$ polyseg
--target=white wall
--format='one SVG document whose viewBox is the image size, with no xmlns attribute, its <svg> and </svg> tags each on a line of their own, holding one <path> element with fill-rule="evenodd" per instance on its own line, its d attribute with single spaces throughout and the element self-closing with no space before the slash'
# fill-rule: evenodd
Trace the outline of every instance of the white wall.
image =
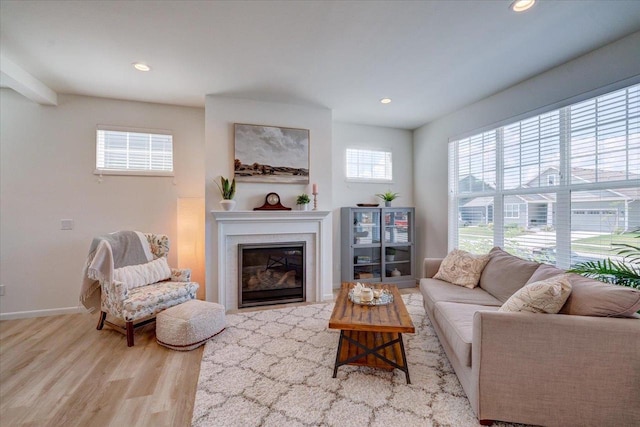
<svg viewBox="0 0 640 427">
<path fill-rule="evenodd" d="M 207 216 L 206 220 L 207 272 L 207 300 L 216 302 L 218 293 L 217 272 L 217 247 L 213 243 L 217 237 L 215 233 L 215 221 L 209 211 L 214 210 L 221 210 L 219 203 L 221 195 L 213 180 L 223 176 L 229 178 L 233 176 L 234 154 L 234 123 L 241 123 L 310 129 L 310 184 L 238 183 L 235 198 L 237 202 L 235 210 L 251 210 L 264 204 L 266 193 L 275 192 L 279 194 L 283 205 L 295 209 L 296 196 L 304 192 L 310 195 L 312 183 L 317 183 L 319 192 L 318 203 L 318 210 L 330 210 L 332 206 L 331 172 L 332 168 L 331 148 L 332 140 L 332 113 L 330 109 L 287 104 L 239 99 L 208 95 L 205 102 L 206 119 L 205 128 L 206 152 L 206 202 Z"/>
<path fill-rule="evenodd" d="M 418 258 L 444 256 L 448 251 L 447 242 L 447 144 L 449 139 L 483 128 L 493 128 L 506 121 L 514 121 L 524 115 L 531 115 L 550 106 L 554 107 L 597 95 L 596 91 L 613 90 L 638 80 L 640 69 L 640 31 L 546 72 L 417 129 L 414 134 L 414 182 L 416 186 L 415 200 L 418 220 L 422 233 L 419 243 Z"/>
<path fill-rule="evenodd" d="M 58 95 L 59 106 L 41 106 L 8 89 L 0 91 L 0 240 L 0 283 L 6 286 L 6 294 L 0 298 L 0 310 L 3 318 L 74 311 L 78 304 L 82 270 L 92 238 L 97 235 L 123 229 L 131 229 L 169 234 L 175 246 L 177 197 L 204 197 L 204 110 L 200 109 L 68 95 Z M 95 131 L 98 124 L 173 130 L 175 178 L 105 176 L 101 184 L 93 173 L 95 166 Z M 73 219 L 76 227 L 70 231 L 60 230 L 60 219 Z M 175 249 L 169 257 L 170 265 L 176 265 Z"/>
<path fill-rule="evenodd" d="M 358 203 L 384 203 L 374 195 L 389 190 L 400 193 L 400 197 L 393 201 L 393 206 L 414 207 L 413 195 L 414 191 L 413 178 L 413 131 L 382 127 L 342 123 L 335 122 L 333 126 L 333 172 L 332 177 L 334 214 L 333 218 L 334 230 L 334 251 L 333 255 L 334 269 L 334 286 L 339 286 L 340 282 L 341 256 L 340 247 L 340 207 L 349 206 L 354 206 Z M 392 152 L 393 170 L 393 184 L 372 183 L 347 182 L 345 172 L 345 156 L 347 148 L 362 148 L 381 149 Z"/>
</svg>

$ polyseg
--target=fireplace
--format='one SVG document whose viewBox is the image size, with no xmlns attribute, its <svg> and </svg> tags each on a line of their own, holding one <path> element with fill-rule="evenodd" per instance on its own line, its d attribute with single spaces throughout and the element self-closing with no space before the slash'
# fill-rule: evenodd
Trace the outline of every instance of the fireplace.
<svg viewBox="0 0 640 427">
<path fill-rule="evenodd" d="M 210 264 L 207 271 L 207 295 L 207 300 L 223 304 L 228 311 L 238 309 L 239 285 L 238 244 L 282 244 L 286 242 L 305 242 L 305 284 L 304 293 L 306 302 L 333 301 L 332 238 L 332 230 L 331 211 L 236 211 L 210 211 L 215 220 L 213 227 L 208 229 L 211 233 L 207 238 L 211 243 Z"/>
<path fill-rule="evenodd" d="M 305 301 L 305 255 L 306 241 L 293 242 L 262 243 L 254 244 L 238 244 L 238 308 L 247 307 Z"/>
</svg>

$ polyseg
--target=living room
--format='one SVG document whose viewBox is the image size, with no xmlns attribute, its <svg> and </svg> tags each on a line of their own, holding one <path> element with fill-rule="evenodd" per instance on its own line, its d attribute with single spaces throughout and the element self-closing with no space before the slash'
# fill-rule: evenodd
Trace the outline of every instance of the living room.
<svg viewBox="0 0 640 427">
<path fill-rule="evenodd" d="M 268 192 L 278 193 L 284 205 L 295 209 L 296 196 L 317 186 L 318 211 L 328 212 L 330 243 L 324 248 L 329 280 L 316 300 L 329 300 L 340 285 L 340 207 L 379 202 L 375 194 L 391 190 L 401 195 L 392 205 L 415 207 L 415 260 L 445 256 L 450 249 L 448 167 L 449 141 L 640 83 L 640 8 L 637 2 L 539 2 L 529 11 L 519 15 L 509 10 L 510 1 L 474 2 L 86 2 L 2 2 L 0 13 L 2 33 L 1 146 L 1 201 L 0 330 L 16 319 L 26 322 L 23 329 L 38 328 L 31 347 L 18 347 L 33 362 L 37 351 L 46 352 L 36 341 L 60 334 L 78 359 L 89 344 L 115 353 L 132 372 L 153 370 L 142 363 L 154 363 L 153 328 L 136 332 L 136 345 L 128 350 L 121 334 L 95 330 L 96 315 L 85 315 L 78 304 L 81 274 L 92 238 L 118 229 L 167 234 L 173 244 L 168 265 L 194 268 L 193 280 L 200 283 L 199 297 L 217 303 L 220 292 L 216 220 L 211 211 L 221 211 L 217 179 L 234 176 L 234 123 L 280 126 L 309 130 L 309 184 L 237 183 L 235 211 L 250 211 L 262 205 Z M 171 130 L 174 142 L 174 176 L 156 177 L 94 174 L 97 126 Z M 189 412 L 177 425 L 189 425 L 198 375 L 192 376 L 183 391 L 172 389 L 176 374 L 164 374 L 160 394 L 190 393 L 190 402 L 176 410 L 171 397 L 137 420 L 119 412 L 136 412 L 144 403 L 131 398 L 153 395 L 157 371 L 147 373 L 115 416 L 98 419 L 143 425 L 164 413 Z M 393 155 L 393 181 L 389 183 L 346 181 L 344 173 L 345 149 L 353 147 L 389 150 Z M 193 265 L 184 265 L 179 248 L 179 200 L 200 200 L 202 228 Z M 93 409 L 78 403 L 65 418 L 52 398 L 42 407 L 57 415 L 50 420 L 15 414 L 16 425 L 31 422 L 51 425 L 87 421 Z M 200 367 L 201 350 L 161 358 L 168 368 Z M 4 408 L 2 416 L 36 410 L 37 400 L 27 397 Z M 80 316 L 67 338 L 61 316 Z M 2 342 L 2 359 L 14 362 L 21 358 Z M 31 376 L 31 397 L 47 387 Z M 151 72 L 134 71 L 131 62 L 148 62 Z M 72 368 L 58 367 L 59 393 L 65 393 L 62 373 Z M 110 392 L 103 407 L 114 408 L 117 391 Z M 69 385 L 69 395 L 91 395 L 91 386 L 82 393 Z M 92 370 L 93 364 L 85 360 L 79 365 Z M 393 99 L 389 105 L 379 103 L 384 96 Z M 201 92 L 192 93 L 192 81 Z M 152 44 L 146 37 L 162 40 Z M 44 366 L 37 375 L 46 376 Z"/>
</svg>

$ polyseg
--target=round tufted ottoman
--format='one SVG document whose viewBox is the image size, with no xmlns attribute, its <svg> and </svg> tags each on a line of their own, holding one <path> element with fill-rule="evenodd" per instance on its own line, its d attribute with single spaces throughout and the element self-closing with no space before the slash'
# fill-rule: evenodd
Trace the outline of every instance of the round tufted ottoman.
<svg viewBox="0 0 640 427">
<path fill-rule="evenodd" d="M 226 325 L 225 316 L 225 307 L 219 304 L 193 299 L 160 312 L 156 318 L 156 332 L 157 342 L 161 345 L 175 350 L 186 351 L 194 349 L 200 346 L 224 329 Z"/>
</svg>

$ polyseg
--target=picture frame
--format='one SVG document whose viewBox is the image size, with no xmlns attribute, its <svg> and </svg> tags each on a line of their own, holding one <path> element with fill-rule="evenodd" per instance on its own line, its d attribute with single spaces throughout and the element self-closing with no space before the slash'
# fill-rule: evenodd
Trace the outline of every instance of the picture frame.
<svg viewBox="0 0 640 427">
<path fill-rule="evenodd" d="M 236 123 L 234 123 L 234 146 L 235 150 L 234 175 L 237 182 L 276 183 L 309 184 L 309 130 L 285 127 Z"/>
</svg>

